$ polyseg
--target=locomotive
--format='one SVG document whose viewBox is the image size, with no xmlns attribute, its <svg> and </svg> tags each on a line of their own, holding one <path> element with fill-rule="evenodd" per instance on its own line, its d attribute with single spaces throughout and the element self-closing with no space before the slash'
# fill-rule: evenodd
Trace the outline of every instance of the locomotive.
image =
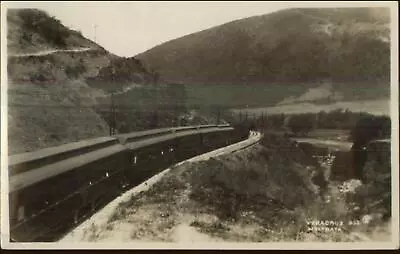
<svg viewBox="0 0 400 254">
<path fill-rule="evenodd" d="M 204 125 L 157 129 L 99 138 L 72 143 L 56 147 L 43 149 L 38 151 L 9 156 L 9 194 L 10 240 L 19 242 L 50 241 L 56 240 L 69 230 L 125 191 L 173 164 L 182 161 L 199 154 L 243 140 L 248 136 L 248 131 L 234 128 L 229 125 Z"/>
</svg>

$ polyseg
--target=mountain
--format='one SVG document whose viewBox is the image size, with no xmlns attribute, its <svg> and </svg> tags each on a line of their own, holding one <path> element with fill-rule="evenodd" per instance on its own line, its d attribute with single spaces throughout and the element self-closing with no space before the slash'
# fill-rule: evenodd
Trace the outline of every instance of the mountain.
<svg viewBox="0 0 400 254">
<path fill-rule="evenodd" d="M 109 52 L 99 45 L 83 36 L 80 32 L 75 31 L 64 26 L 60 21 L 53 17 L 49 16 L 46 12 L 36 9 L 9 9 L 7 13 L 7 24 L 8 28 L 7 41 L 9 61 L 8 62 L 8 70 L 9 78 L 12 82 L 17 84 L 23 82 L 42 83 L 64 83 L 72 80 L 81 79 L 86 81 L 95 87 L 99 88 L 98 82 L 108 82 L 107 89 L 112 90 L 118 90 L 133 83 L 148 84 L 154 82 L 153 74 L 147 71 L 142 65 L 140 61 L 134 58 L 129 58 L 119 57 Z M 115 82 L 110 85 L 109 81 L 114 80 L 117 74 L 121 80 L 122 77 L 124 82 Z M 116 69 L 115 75 L 109 72 L 110 69 Z M 104 84 L 101 88 L 105 88 Z"/>
<path fill-rule="evenodd" d="M 301 83 L 317 82 L 328 79 L 332 82 L 348 82 L 352 83 L 365 82 L 388 81 L 390 76 L 390 17 L 388 8 L 323 8 L 319 9 L 305 8 L 283 10 L 270 14 L 241 19 L 166 42 L 135 57 L 143 61 L 145 65 L 159 73 L 161 77 L 169 81 L 186 84 L 210 84 L 240 84 Z"/>
<path fill-rule="evenodd" d="M 8 128 L 9 150 L 10 154 L 29 151 L 94 137 L 109 135 L 110 92 L 120 91 L 133 86 L 150 86 L 156 83 L 157 76 L 146 70 L 139 59 L 119 57 L 109 52 L 99 45 L 85 37 L 80 33 L 65 26 L 57 19 L 38 9 L 7 9 L 7 49 L 8 61 L 7 65 L 8 79 Z"/>
<path fill-rule="evenodd" d="M 78 47 L 85 47 L 99 49 L 103 49 L 99 45 L 87 39 L 79 32 L 70 29 L 61 24 L 61 22 L 55 18 L 49 16 L 46 12 L 36 9 L 7 9 L 7 23 L 8 31 L 7 38 L 8 54 L 25 53 L 27 54 L 50 49 L 64 49 Z"/>
<path fill-rule="evenodd" d="M 104 89 L 102 90 L 108 91 L 116 89 L 118 90 L 122 90 L 136 84 L 157 84 L 158 82 L 157 78 L 158 78 L 157 74 L 149 72 L 143 65 L 140 60 L 133 57 L 125 58 L 127 57 L 121 57 L 115 58 L 110 59 L 109 65 L 99 70 L 98 74 L 92 77 L 88 77 L 86 80 L 89 86 Z M 110 84 L 114 84 L 111 87 Z"/>
</svg>

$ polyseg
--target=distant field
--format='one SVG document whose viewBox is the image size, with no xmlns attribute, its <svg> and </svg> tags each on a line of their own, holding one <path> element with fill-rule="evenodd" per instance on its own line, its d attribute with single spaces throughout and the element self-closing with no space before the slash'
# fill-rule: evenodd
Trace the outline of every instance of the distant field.
<svg viewBox="0 0 400 254">
<path fill-rule="evenodd" d="M 289 94 L 298 96 L 306 91 L 307 89 L 301 86 L 288 84 L 271 84 L 267 85 L 254 85 L 250 86 L 244 85 L 185 85 L 185 88 L 187 96 L 187 105 L 201 105 L 205 106 L 220 105 L 227 107 L 244 107 L 247 105 L 251 107 L 272 106 L 284 99 Z"/>
<path fill-rule="evenodd" d="M 185 85 L 187 100 L 187 105 L 201 105 L 205 106 L 220 105 L 227 107 L 240 108 L 251 107 L 249 108 L 264 107 L 268 107 L 273 106 L 287 98 L 292 97 L 298 97 L 306 93 L 309 89 L 321 86 L 321 83 L 297 83 L 293 84 L 287 83 L 277 83 L 254 85 L 249 86 L 241 84 L 233 85 L 197 85 Z M 333 83 L 334 91 L 341 95 L 341 100 L 346 101 L 364 100 L 371 101 L 390 97 L 390 88 L 388 84 L 380 82 L 373 82 L 365 83 L 360 82 L 356 83 Z M 317 101 L 321 104 L 327 103 L 327 101 Z M 351 105 L 349 106 L 357 108 L 357 106 Z M 380 105 L 378 109 L 382 107 Z M 376 106 L 374 105 L 372 109 Z"/>
<path fill-rule="evenodd" d="M 378 100 L 350 101 L 344 102 L 338 102 L 330 104 L 324 104 L 302 103 L 293 104 L 268 107 L 246 108 L 241 108 L 233 109 L 233 112 L 238 113 L 247 113 L 251 115 L 254 114 L 258 115 L 265 114 L 280 114 L 282 113 L 287 114 L 310 113 L 317 113 L 321 111 L 328 112 L 337 109 L 348 109 L 353 112 L 367 112 L 376 115 L 389 115 L 390 109 L 390 100 L 380 99 Z"/>
<path fill-rule="evenodd" d="M 334 129 L 315 129 L 308 133 L 307 136 L 308 138 L 312 138 L 326 140 L 332 140 L 343 141 L 347 140 L 350 134 L 350 131 L 348 130 Z"/>
<path fill-rule="evenodd" d="M 167 86 L 163 89 L 159 86 L 144 86 L 132 87 L 125 93 L 116 95 L 116 104 L 121 105 L 145 108 L 152 107 L 156 104 L 163 105 L 184 104 L 189 107 L 208 107 L 217 105 L 227 108 L 235 108 L 239 109 L 244 108 L 259 108 L 272 107 L 290 97 L 299 97 L 311 89 L 320 86 L 320 83 L 296 84 L 283 83 L 277 84 L 271 84 L 263 85 L 245 85 L 241 84 L 231 85 L 216 84 L 212 85 L 201 85 L 197 84 L 175 85 Z M 341 94 L 341 99 L 346 101 L 361 100 L 376 100 L 382 98 L 387 98 L 388 94 L 385 87 L 377 85 L 373 86 L 370 84 L 356 84 L 352 87 L 351 84 L 334 84 L 335 90 Z M 319 100 L 315 103 L 321 104 L 328 103 L 328 101 Z M 370 108 L 377 108 L 375 104 Z M 301 106 L 308 106 L 308 103 Z M 344 102 L 343 106 L 348 105 Z M 320 105 L 317 107 L 326 107 Z M 355 108 L 352 104 L 350 107 Z M 381 106 L 376 109 L 380 110 Z M 291 105 L 283 105 L 290 107 Z M 363 104 L 357 102 L 356 104 Z"/>
</svg>

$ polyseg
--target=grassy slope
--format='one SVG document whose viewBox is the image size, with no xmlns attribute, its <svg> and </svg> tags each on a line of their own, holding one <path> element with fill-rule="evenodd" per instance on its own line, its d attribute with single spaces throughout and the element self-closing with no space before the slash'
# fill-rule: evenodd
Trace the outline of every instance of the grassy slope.
<svg viewBox="0 0 400 254">
<path fill-rule="evenodd" d="M 387 17 L 370 16 L 370 9 L 356 8 L 353 9 L 291 9 L 265 15 L 252 17 L 232 22 L 173 40 L 142 53 L 138 57 L 157 71 L 165 78 L 179 82 L 192 81 L 207 84 L 228 82 L 230 84 L 262 83 L 274 81 L 309 81 L 321 78 L 333 78 L 341 80 L 362 80 L 367 77 L 388 78 L 390 73 L 389 60 L 389 44 L 380 39 L 389 35 Z M 387 9 L 377 9 L 386 15 Z M 323 30 L 327 26 L 331 26 L 330 30 Z"/>
<path fill-rule="evenodd" d="M 188 105 L 203 105 L 207 106 L 214 105 L 221 105 L 232 108 L 236 108 L 255 107 L 263 107 L 275 105 L 290 96 L 298 97 L 307 91 L 307 86 L 292 84 L 270 84 L 265 86 L 261 85 L 248 86 L 238 85 L 205 85 L 191 84 L 184 85 L 188 95 Z M 364 101 L 389 98 L 390 92 L 390 86 L 385 86 L 378 82 L 373 83 L 361 83 L 357 84 L 357 88 L 353 87 L 351 83 L 339 83 L 335 84 L 339 89 L 342 96 L 341 101 Z M 327 104 L 335 101 L 321 100 L 315 101 L 320 104 Z M 319 85 L 319 83 L 308 83 L 311 88 Z"/>
<path fill-rule="evenodd" d="M 31 151 L 47 147 L 99 136 L 104 136 L 108 134 L 108 126 L 104 120 L 95 112 L 90 108 L 78 106 L 80 105 L 87 106 L 96 105 L 93 89 L 89 88 L 86 84 L 80 81 L 71 81 L 66 83 L 56 85 L 52 84 L 48 85 L 37 86 L 30 84 L 9 86 L 8 97 L 9 104 L 8 111 L 8 130 L 9 154 Z"/>
<path fill-rule="evenodd" d="M 163 78 L 190 86 L 198 83 L 195 88 L 187 88 L 193 96 L 208 103 L 209 97 L 215 97 L 213 103 L 226 102 L 228 97 L 236 98 L 240 85 L 262 85 L 253 87 L 261 95 L 245 99 L 239 98 L 240 104 L 262 104 L 258 98 L 264 95 L 266 103 L 270 105 L 291 95 L 296 95 L 318 85 L 318 81 L 326 78 L 335 80 L 334 89 L 341 92 L 346 100 L 377 98 L 377 96 L 387 97 L 389 89 L 390 57 L 389 43 L 385 42 L 389 35 L 388 18 L 384 9 L 371 9 L 355 8 L 353 9 L 290 9 L 270 14 L 242 19 L 167 42 L 137 56 L 147 65 L 161 74 Z M 214 84 L 228 84 L 225 90 L 219 93 L 221 86 Z M 265 92 L 263 86 L 271 86 L 270 93 Z M 293 84 L 296 88 L 288 89 L 286 84 Z M 245 94 L 249 90 L 245 87 L 240 90 Z M 202 84 L 207 88 L 199 88 Z M 278 89 L 279 84 L 284 87 Z"/>
<path fill-rule="evenodd" d="M 120 88 L 130 82 L 147 84 L 152 77 L 146 70 L 140 67 L 140 63 L 134 59 L 128 59 L 120 58 L 108 52 L 98 45 L 84 37 L 79 33 L 64 26 L 58 21 L 40 10 L 30 9 L 14 9 L 7 12 L 8 30 L 8 81 L 8 93 L 9 111 L 8 115 L 9 129 L 9 154 L 31 151 L 42 148 L 93 137 L 108 135 L 108 125 L 103 116 L 91 108 L 104 102 L 100 98 L 105 98 L 106 88 Z M 31 53 L 39 52 L 44 50 L 85 48 L 90 47 L 91 51 L 81 52 L 59 52 L 46 55 L 18 57 L 12 54 Z M 107 71 L 112 64 L 117 70 L 117 74 L 129 73 L 124 82 L 116 87 Z M 88 80 L 102 81 L 101 85 L 91 84 Z M 139 76 L 139 80 L 133 78 Z M 108 106 L 109 101 L 105 101 Z"/>
<path fill-rule="evenodd" d="M 78 32 L 70 29 L 62 25 L 60 21 L 50 16 L 44 12 L 36 9 L 8 9 L 7 16 L 7 20 L 8 32 L 7 36 L 8 54 L 19 53 L 34 53 L 39 51 L 57 48 L 62 49 L 83 47 L 87 47 L 101 49 L 100 46 L 84 37 Z"/>
<path fill-rule="evenodd" d="M 379 204 L 377 209 L 368 206 L 380 200 L 378 193 L 382 194 L 382 184 L 371 183 L 359 186 L 356 181 L 350 181 L 342 184 L 334 182 L 327 184 L 325 176 L 328 160 L 319 165 L 305 150 L 301 150 L 294 143 L 270 134 L 263 140 L 262 144 L 233 154 L 224 155 L 211 160 L 181 165 L 174 168 L 147 191 L 132 197 L 129 201 L 121 203 L 104 224 L 94 225 L 86 230 L 82 240 L 99 242 L 106 241 L 165 241 L 172 242 L 189 240 L 200 241 L 265 242 L 280 241 L 358 241 L 387 240 L 390 234 L 389 223 L 381 220 L 378 215 L 387 208 Z M 312 220 L 328 220 L 345 222 L 341 232 L 330 232 L 326 233 L 308 232 L 307 222 Z M 366 215 L 370 221 L 359 225 L 348 225 L 350 221 Z M 384 187 L 383 191 L 387 195 L 388 189 Z M 365 198 L 368 202 L 362 203 Z"/>
</svg>

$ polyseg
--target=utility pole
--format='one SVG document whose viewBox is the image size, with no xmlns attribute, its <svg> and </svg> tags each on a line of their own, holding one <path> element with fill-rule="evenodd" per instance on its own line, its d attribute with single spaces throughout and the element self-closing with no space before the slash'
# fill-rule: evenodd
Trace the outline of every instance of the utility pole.
<svg viewBox="0 0 400 254">
<path fill-rule="evenodd" d="M 109 134 L 111 137 L 113 132 L 112 128 L 113 124 L 112 125 L 113 117 L 113 113 L 112 115 L 113 109 L 113 93 L 111 93 L 110 100 L 109 116 Z"/>
<path fill-rule="evenodd" d="M 261 127 L 264 127 L 264 112 L 261 112 Z"/>
<path fill-rule="evenodd" d="M 116 122 L 116 114 L 114 100 L 114 95 L 115 91 L 113 90 L 111 94 L 110 112 L 110 136 L 114 135 L 115 134 Z M 115 84 L 115 70 L 113 66 L 112 68 L 112 76 L 113 84 Z"/>
<path fill-rule="evenodd" d="M 217 106 L 217 125 L 221 124 L 220 123 L 220 108 L 221 107 Z"/>
<path fill-rule="evenodd" d="M 248 105 L 246 105 L 245 121 L 247 122 L 248 120 Z"/>
<path fill-rule="evenodd" d="M 158 114 L 157 109 L 156 109 L 153 114 L 153 124 L 151 125 L 154 125 L 150 127 L 154 128 L 157 128 L 158 126 Z"/>
<path fill-rule="evenodd" d="M 117 134 L 116 133 L 117 125 L 117 117 L 116 113 L 117 113 L 115 102 L 114 104 L 113 102 L 113 117 L 114 115 L 113 122 L 113 135 Z M 114 100 L 112 101 L 114 102 Z"/>
<path fill-rule="evenodd" d="M 180 113 L 179 106 L 177 105 L 175 105 L 173 110 L 174 110 L 174 115 L 173 113 L 174 119 L 174 126 L 177 127 L 179 126 L 179 119 Z"/>
<path fill-rule="evenodd" d="M 115 113 L 114 96 L 114 92 L 112 92 L 111 95 L 110 112 L 110 121 L 109 125 L 110 129 L 109 128 L 110 132 L 110 136 L 114 135 L 115 131 L 114 132 L 115 124 Z"/>
<path fill-rule="evenodd" d="M 94 42 L 98 43 L 97 42 L 97 29 L 98 25 L 96 23 L 94 26 Z"/>
</svg>

